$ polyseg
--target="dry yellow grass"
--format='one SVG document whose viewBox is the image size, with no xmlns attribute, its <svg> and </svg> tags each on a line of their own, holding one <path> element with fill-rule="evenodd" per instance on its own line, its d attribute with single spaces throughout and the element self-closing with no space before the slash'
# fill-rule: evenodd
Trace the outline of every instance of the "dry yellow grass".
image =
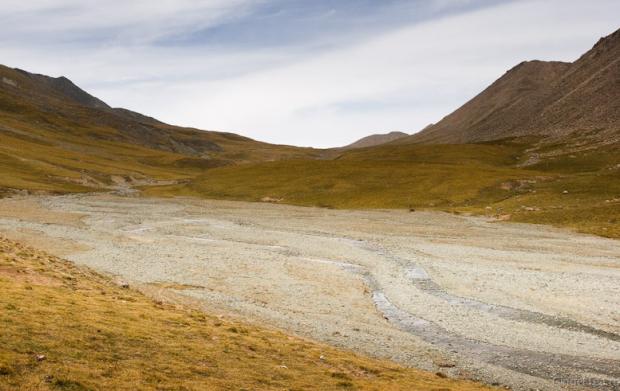
<svg viewBox="0 0 620 391">
<path fill-rule="evenodd" d="M 180 195 L 250 201 L 258 201 L 267 197 L 288 204 L 356 209 L 363 208 L 412 208 L 508 217 L 513 221 L 548 224 L 613 238 L 620 238 L 620 156 L 616 145 L 595 150 L 561 154 L 546 158 L 534 166 L 520 167 L 519 163 L 527 159 L 527 150 L 533 145 L 526 140 L 505 140 L 493 143 L 461 145 L 418 145 L 384 146 L 347 152 L 332 160 L 317 160 L 303 159 L 249 164 L 211 169 L 183 184 L 145 188 L 144 195 L 173 196 Z"/>
<path fill-rule="evenodd" d="M 0 237 L 0 390 L 153 390 L 326 390 L 349 389 L 378 390 L 480 390 L 488 388 L 472 382 L 446 379 L 431 373 L 401 367 L 393 363 L 363 357 L 317 343 L 286 335 L 281 332 L 222 319 L 189 309 L 156 302 L 131 289 L 124 289 L 114 285 L 106 278 L 57 258 Z"/>
<path fill-rule="evenodd" d="M 129 115 L 110 110 L 101 110 L 77 104 L 58 91 L 49 90 L 41 79 L 27 77 L 21 72 L 0 66 L 0 76 L 15 80 L 21 88 L 0 88 L 0 197 L 18 190 L 48 193 L 66 193 L 110 190 L 124 181 L 126 186 L 142 186 L 145 195 L 166 196 L 190 195 L 199 197 L 258 201 L 262 199 L 276 199 L 289 204 L 343 208 L 403 208 L 430 209 L 501 216 L 516 221 L 551 224 L 609 237 L 620 238 L 620 146 L 608 140 L 592 149 L 581 148 L 590 134 L 585 132 L 563 141 L 528 137 L 475 144 L 443 145 L 396 144 L 348 151 L 311 149 L 262 143 L 229 133 L 205 132 L 162 124 L 133 113 Z"/>
<path fill-rule="evenodd" d="M 147 117 L 121 109 L 115 110 L 105 106 L 102 101 L 93 108 L 91 97 L 67 80 L 55 80 L 39 75 L 34 75 L 0 65 L 0 77 L 12 81 L 12 85 L 2 84 L 0 91 L 0 186 L 0 193 L 12 193 L 13 189 L 23 189 L 36 192 L 79 192 L 103 190 L 114 183 L 113 176 L 146 181 L 183 181 L 198 175 L 208 168 L 239 163 L 315 156 L 319 152 L 313 149 L 268 144 L 230 133 L 205 131 L 168 125 Z"/>
</svg>

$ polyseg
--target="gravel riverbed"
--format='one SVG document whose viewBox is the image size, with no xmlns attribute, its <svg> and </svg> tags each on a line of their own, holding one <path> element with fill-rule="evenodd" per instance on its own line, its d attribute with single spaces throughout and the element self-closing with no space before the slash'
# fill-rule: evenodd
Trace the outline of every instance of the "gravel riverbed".
<svg viewBox="0 0 620 391">
<path fill-rule="evenodd" d="M 198 200 L 189 198 L 157 199 L 103 195 L 72 195 L 68 196 L 33 196 L 0 200 L 0 233 L 119 278 L 155 294 L 192 298 L 206 310 L 280 328 L 341 347 L 449 375 L 477 379 L 518 389 L 620 389 L 620 242 L 542 226 L 491 221 L 485 218 L 453 215 L 435 212 L 375 211 L 349 211 L 255 203 Z"/>
</svg>

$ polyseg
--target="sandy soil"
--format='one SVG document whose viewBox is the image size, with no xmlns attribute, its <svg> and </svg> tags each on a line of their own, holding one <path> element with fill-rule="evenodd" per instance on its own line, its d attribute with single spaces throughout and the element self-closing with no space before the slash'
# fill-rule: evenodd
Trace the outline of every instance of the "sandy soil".
<svg viewBox="0 0 620 391">
<path fill-rule="evenodd" d="M 166 200 L 94 195 L 31 197 L 0 201 L 0 232 L 145 288 L 154 294 L 192 298 L 206 309 L 280 327 L 291 332 L 375 356 L 386 357 L 412 366 L 522 389 L 620 389 L 620 242 L 539 226 L 495 222 L 480 218 L 430 212 L 378 211 L 343 211 L 264 204 L 184 199 Z"/>
</svg>

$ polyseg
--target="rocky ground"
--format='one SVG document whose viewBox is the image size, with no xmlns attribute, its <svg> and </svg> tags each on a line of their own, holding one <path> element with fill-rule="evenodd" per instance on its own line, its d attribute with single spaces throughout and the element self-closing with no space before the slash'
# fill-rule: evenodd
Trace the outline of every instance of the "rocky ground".
<svg viewBox="0 0 620 391">
<path fill-rule="evenodd" d="M 5 235 L 112 275 L 153 295 L 187 299 L 211 311 L 231 314 L 254 322 L 275 325 L 291 332 L 347 348 L 453 376 L 469 377 L 521 389 L 620 389 L 620 242 L 534 225 L 501 223 L 481 218 L 430 212 L 378 211 L 346 211 L 265 204 L 179 199 L 172 200 L 93 195 L 75 195 L 59 197 L 26 197 L 0 200 L 0 231 Z"/>
</svg>

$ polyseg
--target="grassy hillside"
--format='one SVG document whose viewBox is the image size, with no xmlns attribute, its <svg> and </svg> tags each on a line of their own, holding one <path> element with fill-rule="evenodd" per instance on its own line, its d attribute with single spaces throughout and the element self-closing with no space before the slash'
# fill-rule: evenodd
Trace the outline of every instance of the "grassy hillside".
<svg viewBox="0 0 620 391">
<path fill-rule="evenodd" d="M 486 388 L 475 383 L 446 379 L 434 374 L 401 367 L 391 363 L 362 357 L 319 344 L 285 335 L 280 332 L 225 320 L 199 312 L 152 301 L 133 290 L 116 286 L 107 279 L 88 270 L 0 237 L 0 390 L 225 390 L 309 389 L 333 390 L 342 389 L 387 390 L 481 390 Z"/>
<path fill-rule="evenodd" d="M 171 126 L 130 111 L 111 108 L 63 78 L 50 78 L 0 66 L 0 196 L 21 188 L 29 191 L 58 192 L 108 191 L 117 188 L 141 188 L 146 195 L 180 195 L 256 201 L 266 199 L 300 205 L 345 208 L 421 208 L 482 214 L 518 221 L 552 224 L 611 237 L 620 237 L 620 180 L 620 141 L 616 141 L 614 128 L 578 132 L 578 137 L 528 137 L 474 144 L 449 145 L 394 144 L 351 150 L 317 150 L 267 144 L 229 133 L 207 132 Z M 617 33 L 613 41 L 604 40 L 595 47 L 603 59 L 616 48 Z M 587 56 L 576 63 L 581 76 Z M 499 116 L 511 126 L 523 122 Z M 529 79 L 526 75 L 516 81 L 516 86 Z M 543 86 L 548 78 L 544 76 L 539 82 Z M 499 131 L 492 123 L 489 131 Z M 514 87 L 520 93 L 526 90 Z"/>
<path fill-rule="evenodd" d="M 480 144 L 452 145 L 391 145 L 333 154 L 330 159 L 316 159 L 284 147 L 270 146 L 255 150 L 232 137 L 226 149 L 207 159 L 171 151 L 151 148 L 102 136 L 117 131 L 104 127 L 62 127 L 62 120 L 48 118 L 44 124 L 36 124 L 29 114 L 27 120 L 0 112 L 0 196 L 14 189 L 51 192 L 78 192 L 110 190 L 114 186 L 142 187 L 144 195 L 190 195 L 202 197 L 258 201 L 266 197 L 290 204 L 343 208 L 424 208 L 492 215 L 517 221 L 553 224 L 611 237 L 620 237 L 620 189 L 618 145 L 608 145 L 595 150 L 556 153 L 565 149 L 557 145 L 542 145 L 529 140 L 503 141 Z M 537 154 L 545 155 L 537 164 L 519 167 L 534 154 L 530 150 L 535 143 Z"/>
<path fill-rule="evenodd" d="M 184 170 L 174 164 L 186 157 L 174 153 L 159 151 L 119 142 L 101 140 L 95 141 L 72 136 L 70 131 L 60 137 L 41 128 L 29 130 L 24 126 L 15 125 L 12 129 L 20 129 L 12 132 L 0 132 L 0 167 L 2 171 L 0 178 L 0 188 L 26 189 L 33 191 L 72 192 L 100 190 L 112 184 L 112 175 L 160 180 L 171 179 L 177 180 L 185 178 L 192 173 L 191 169 Z M 4 118 L 3 127 L 13 126 L 12 122 Z"/>
<path fill-rule="evenodd" d="M 20 189 L 63 192 L 102 190 L 121 179 L 130 182 L 182 181 L 198 174 L 207 168 L 244 162 L 270 161 L 285 158 L 314 158 L 319 152 L 311 149 L 267 144 L 231 133 L 211 132 L 171 126 L 145 116 L 122 109 L 113 109 L 80 89 L 65 78 L 52 78 L 0 66 L 0 193 L 9 189 Z"/>
<path fill-rule="evenodd" d="M 620 237 L 620 158 L 615 145 L 596 151 L 578 152 L 546 158 L 536 164 L 521 167 L 530 157 L 531 140 L 509 140 L 491 143 L 458 145 L 408 145 L 386 146 L 347 152 L 332 160 L 296 160 L 244 165 L 212 169 L 183 185 L 153 187 L 145 190 L 146 195 L 183 195 L 252 201 L 268 200 L 299 205 L 341 208 L 417 208 L 482 214 L 518 221 L 550 224 L 570 227 L 586 232 L 612 237 Z"/>
</svg>

